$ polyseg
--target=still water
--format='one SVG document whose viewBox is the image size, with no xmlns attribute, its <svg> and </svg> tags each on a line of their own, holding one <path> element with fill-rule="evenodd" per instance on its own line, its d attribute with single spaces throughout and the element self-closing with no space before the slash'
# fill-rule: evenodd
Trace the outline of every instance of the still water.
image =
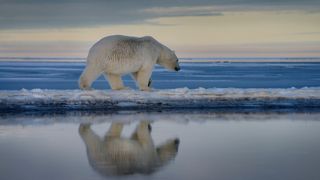
<svg viewBox="0 0 320 180">
<path fill-rule="evenodd" d="M 172 113 L 141 113 L 124 112 L 115 114 L 76 113 L 60 114 L 24 114 L 4 115 L 0 116 L 0 180 L 28 179 L 32 180 L 45 179 L 78 179 L 190 179 L 220 179 L 243 179 L 250 180 L 291 179 L 312 180 L 320 179 L 320 145 L 319 141 L 320 129 L 320 113 L 280 113 L 266 112 L 246 113 L 218 112 Z"/>
</svg>

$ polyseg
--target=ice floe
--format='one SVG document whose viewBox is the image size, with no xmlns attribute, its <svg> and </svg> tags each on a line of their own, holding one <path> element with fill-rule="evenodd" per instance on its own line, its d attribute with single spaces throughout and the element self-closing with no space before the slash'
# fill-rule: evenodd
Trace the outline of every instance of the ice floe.
<svg viewBox="0 0 320 180">
<path fill-rule="evenodd" d="M 28 90 L 24 89 L 16 91 L 0 91 L 0 110 L 48 110 L 52 109 L 73 110 L 90 110 L 94 109 L 115 110 L 139 109 L 144 110 L 151 110 L 185 108 L 197 109 L 214 108 L 310 108 L 316 108 L 320 107 L 320 88 L 316 87 L 306 88 L 294 88 L 280 89 L 272 88 L 268 89 L 252 88 L 247 89 L 237 88 L 211 88 L 207 89 L 203 88 L 192 89 L 184 88 L 173 89 L 155 90 L 151 92 L 145 92 L 134 90 L 113 91 L 111 90 L 93 90 L 89 91 L 75 90 L 58 90 L 36 89 Z"/>
</svg>

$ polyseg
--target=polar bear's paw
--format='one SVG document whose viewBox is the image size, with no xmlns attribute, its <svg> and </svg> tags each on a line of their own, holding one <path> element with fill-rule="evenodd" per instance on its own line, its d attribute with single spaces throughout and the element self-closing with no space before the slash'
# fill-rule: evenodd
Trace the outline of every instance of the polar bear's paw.
<svg viewBox="0 0 320 180">
<path fill-rule="evenodd" d="M 86 88 L 84 88 L 81 90 L 90 91 L 94 90 L 94 88 L 88 87 Z"/>
<path fill-rule="evenodd" d="M 141 87 L 140 90 L 143 91 L 151 92 L 152 90 L 152 88 L 148 87 Z"/>
<path fill-rule="evenodd" d="M 114 90 L 131 90 L 131 88 L 129 87 L 120 87 L 113 89 Z"/>
</svg>

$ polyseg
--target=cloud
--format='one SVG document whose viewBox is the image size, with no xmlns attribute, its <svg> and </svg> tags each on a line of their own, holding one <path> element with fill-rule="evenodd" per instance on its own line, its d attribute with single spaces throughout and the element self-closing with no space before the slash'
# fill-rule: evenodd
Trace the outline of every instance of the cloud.
<svg viewBox="0 0 320 180">
<path fill-rule="evenodd" d="M 0 29 L 19 29 L 42 28 L 86 27 L 95 26 L 102 26 L 118 24 L 146 23 L 151 22 L 150 19 L 165 17 L 194 16 L 218 16 L 227 11 L 244 11 L 252 9 L 288 10 L 306 10 L 310 11 L 314 10 L 318 11 L 320 4 L 319 0 L 307 0 L 303 1 L 299 0 L 238 0 L 231 1 L 219 0 L 186 0 L 182 1 L 178 0 L 124 0 L 91 0 L 89 1 L 81 0 L 0 0 Z"/>
<path fill-rule="evenodd" d="M 150 14 L 150 16 L 165 17 L 170 17 L 189 16 L 218 16 L 223 15 L 222 13 L 217 10 L 217 8 L 210 6 L 195 6 L 191 7 L 166 7 L 168 8 L 162 7 L 154 7 L 145 9 L 140 12 Z"/>
<path fill-rule="evenodd" d="M 319 35 L 320 33 L 320 31 L 314 31 L 312 32 L 305 32 L 293 33 L 296 35 Z"/>
</svg>

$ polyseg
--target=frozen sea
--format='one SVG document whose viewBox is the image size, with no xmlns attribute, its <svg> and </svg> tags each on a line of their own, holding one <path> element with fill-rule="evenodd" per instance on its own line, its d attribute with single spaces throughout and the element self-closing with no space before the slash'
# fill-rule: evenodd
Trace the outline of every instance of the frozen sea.
<svg viewBox="0 0 320 180">
<path fill-rule="evenodd" d="M 300 62 L 264 62 L 260 63 L 250 62 L 242 63 L 244 62 L 218 63 L 214 62 L 192 63 L 181 63 L 181 71 L 177 72 L 170 72 L 157 65 L 152 75 L 153 82 L 152 86 L 157 89 L 167 89 L 187 87 L 192 89 L 200 87 L 207 88 L 231 88 L 289 88 L 294 87 L 298 88 L 305 87 L 315 87 L 320 86 L 320 60 L 319 63 L 315 62 L 304 63 Z M 85 62 L 0 62 L 0 90 L 19 90 L 23 88 L 28 89 L 40 88 L 41 89 L 78 89 L 78 79 L 85 65 Z M 109 86 L 102 75 L 92 86 L 96 89 L 109 89 Z M 125 85 L 135 89 L 135 83 L 129 75 L 123 78 Z"/>
<path fill-rule="evenodd" d="M 152 76 L 155 91 L 151 93 L 136 91 L 135 83 L 130 76 L 124 76 L 124 83 L 134 90 L 112 92 L 102 76 L 93 85 L 94 91 L 80 91 L 77 84 L 78 78 L 85 65 L 80 59 L 63 62 L 59 59 L 48 59 L 55 62 L 40 62 L 44 59 L 36 59 L 37 62 L 26 62 L 24 58 L 16 62 L 0 60 L 0 179 L 28 180 L 113 179 L 194 179 L 205 180 L 209 179 L 230 180 L 236 179 L 257 180 L 281 180 L 285 179 L 306 180 L 320 180 L 320 142 L 320 62 L 273 62 L 263 58 L 263 62 L 241 62 L 234 58 L 232 63 L 225 59 L 211 62 L 206 59 L 196 63 L 186 60 L 182 62 L 180 72 L 170 72 L 157 66 Z M 54 111 L 47 110 L 54 107 Z"/>
</svg>

